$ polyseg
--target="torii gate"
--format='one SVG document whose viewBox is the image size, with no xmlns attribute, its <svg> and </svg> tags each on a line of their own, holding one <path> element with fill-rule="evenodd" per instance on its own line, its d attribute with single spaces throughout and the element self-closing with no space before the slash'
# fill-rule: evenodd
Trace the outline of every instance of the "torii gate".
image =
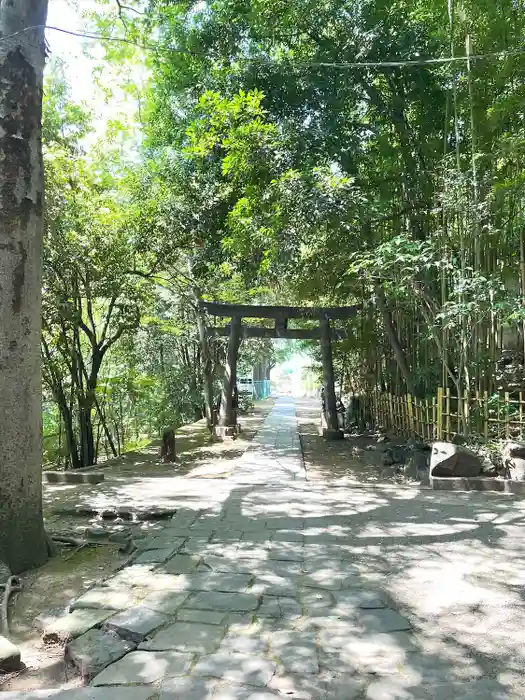
<svg viewBox="0 0 525 700">
<path fill-rule="evenodd" d="M 218 425 L 215 429 L 216 434 L 222 437 L 234 435 L 237 431 L 236 413 L 232 404 L 233 391 L 237 381 L 237 364 L 240 342 L 244 338 L 320 339 L 321 344 L 325 401 L 325 416 L 327 428 L 323 432 L 323 436 L 328 439 L 339 439 L 343 437 L 339 424 L 336 406 L 332 349 L 331 340 L 346 338 L 346 332 L 330 328 L 330 321 L 337 319 L 349 319 L 357 313 L 357 306 L 337 307 L 304 307 L 240 305 L 201 301 L 199 306 L 212 316 L 232 318 L 230 324 L 225 327 L 209 327 L 207 332 L 213 335 L 229 337 L 227 356 L 222 388 L 221 405 Z M 319 320 L 319 327 L 312 329 L 288 329 L 288 321 L 293 317 Z M 242 318 L 266 318 L 275 320 L 274 328 L 242 325 Z"/>
</svg>

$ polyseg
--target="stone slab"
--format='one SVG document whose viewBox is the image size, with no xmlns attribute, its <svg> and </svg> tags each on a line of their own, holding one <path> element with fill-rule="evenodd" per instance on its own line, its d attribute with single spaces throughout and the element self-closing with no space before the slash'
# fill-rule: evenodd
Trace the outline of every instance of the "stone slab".
<svg viewBox="0 0 525 700">
<path fill-rule="evenodd" d="M 138 554 L 135 559 L 135 563 L 140 564 L 147 564 L 156 563 L 161 564 L 167 561 L 177 550 L 172 548 L 166 548 L 162 549 L 147 549 Z"/>
<path fill-rule="evenodd" d="M 139 649 L 160 651 L 169 650 L 189 651 L 201 654 L 209 654 L 215 651 L 218 647 L 225 633 L 225 629 L 217 625 L 178 621 L 166 627 L 158 632 L 149 640 L 140 645 Z"/>
<path fill-rule="evenodd" d="M 222 683 L 216 689 L 213 696 L 213 700 L 278 700 L 279 696 L 275 694 L 268 689 L 255 688 L 248 685 L 245 685 L 233 683 Z"/>
<path fill-rule="evenodd" d="M 83 634 L 89 630 L 103 622 L 106 618 L 113 614 L 113 610 L 77 609 L 70 613 L 54 619 L 44 626 L 42 638 L 44 643 L 53 643 L 66 642 Z"/>
<path fill-rule="evenodd" d="M 10 691 L 2 693 L 2 700 L 117 700 L 149 700 L 156 697 L 157 690 L 155 688 L 141 687 L 128 687 L 124 689 L 116 687 L 99 688 L 91 687 L 83 687 L 81 688 L 72 688 L 64 690 L 59 689 L 23 691 Z"/>
<path fill-rule="evenodd" d="M 183 605 L 189 596 L 189 592 L 177 592 L 173 593 L 169 591 L 153 591 L 143 598 L 140 604 L 160 613 L 163 613 L 169 616 L 175 615 Z"/>
<path fill-rule="evenodd" d="M 323 656 L 323 663 L 334 670 L 346 667 L 363 674 L 376 674 L 386 676 L 399 674 L 401 669 L 410 664 L 409 656 L 418 649 L 411 634 L 406 632 L 382 633 L 371 633 L 363 635 L 351 622 L 341 621 L 329 621 L 319 632 L 319 641 L 321 649 L 329 656 Z"/>
<path fill-rule="evenodd" d="M 88 680 L 98 674 L 105 668 L 135 648 L 133 643 L 121 639 L 116 635 L 96 629 L 92 629 L 67 644 L 65 651 L 65 659 L 74 665 L 80 673 L 83 679 Z"/>
<path fill-rule="evenodd" d="M 70 611 L 85 609 L 104 610 L 111 610 L 115 611 L 124 610 L 138 603 L 141 596 L 133 593 L 129 590 L 116 590 L 99 586 L 91 589 L 74 601 L 70 606 Z"/>
<path fill-rule="evenodd" d="M 218 681 L 214 679 L 207 679 L 199 677 L 191 677 L 187 678 L 170 678 L 162 682 L 158 700 L 210 700 L 217 686 Z"/>
<path fill-rule="evenodd" d="M 241 653 L 230 653 L 225 651 L 201 657 L 193 669 L 194 675 L 221 679 L 251 686 L 264 687 L 270 680 L 275 672 L 275 664 L 269 660 Z"/>
<path fill-rule="evenodd" d="M 357 625 L 367 633 L 386 633 L 411 630 L 412 627 L 409 621 L 397 612 L 389 608 L 366 611 L 361 611 L 357 618 Z"/>
<path fill-rule="evenodd" d="M 152 572 L 154 568 L 155 564 L 134 563 L 123 568 L 114 575 L 104 580 L 102 585 L 114 589 L 123 589 L 127 590 L 132 587 L 147 587 L 152 576 Z"/>
<path fill-rule="evenodd" d="M 217 612 L 206 610 L 204 610 L 181 608 L 177 613 L 177 621 L 193 622 L 202 623 L 209 625 L 220 625 L 230 618 L 226 612 Z"/>
<path fill-rule="evenodd" d="M 315 674 L 319 672 L 319 663 L 317 655 L 316 640 L 315 632 L 307 631 L 303 630 L 299 632 L 295 630 L 279 630 L 268 634 L 268 639 L 270 647 L 270 654 L 273 659 L 276 660 L 280 668 L 286 673 L 309 674 Z"/>
<path fill-rule="evenodd" d="M 387 607 L 387 602 L 385 598 L 381 593 L 363 589 L 356 589 L 342 591 L 335 593 L 336 604 L 331 613 L 335 616 L 340 617 L 355 617 L 356 611 L 360 609 L 365 610 L 383 609 Z"/>
<path fill-rule="evenodd" d="M 175 552 L 182 548 L 186 540 L 184 537 L 175 536 L 169 531 L 163 531 L 162 533 L 152 537 L 148 537 L 138 544 L 138 550 L 164 549 L 169 549 Z"/>
<path fill-rule="evenodd" d="M 21 666 L 21 655 L 18 647 L 5 637 L 0 635 L 0 672 L 9 672 L 19 670 Z"/>
<path fill-rule="evenodd" d="M 198 592 L 189 598 L 185 607 L 205 610 L 235 612 L 247 612 L 256 609 L 258 604 L 258 598 L 252 595 L 243 593 L 207 592 Z"/>
<path fill-rule="evenodd" d="M 143 605 L 137 605 L 119 613 L 109 618 L 104 622 L 103 629 L 115 632 L 121 637 L 132 642 L 139 643 L 156 630 L 164 625 L 168 624 L 171 618 L 167 615 L 152 609 Z"/>
<path fill-rule="evenodd" d="M 328 610 L 334 606 L 334 598 L 330 591 L 310 588 L 306 588 L 299 592 L 299 600 L 308 615 L 312 616 L 321 615 L 326 615 Z"/>
<path fill-rule="evenodd" d="M 177 554 L 163 565 L 163 571 L 169 574 L 186 574 L 195 570 L 200 561 L 200 557 L 186 554 Z"/>
<path fill-rule="evenodd" d="M 253 624 L 249 623 L 232 624 L 222 642 L 220 648 L 220 652 L 236 653 L 240 653 L 257 656 L 263 656 L 268 651 L 268 642 L 264 635 L 262 626 L 258 623 Z"/>
<path fill-rule="evenodd" d="M 231 593 L 245 593 L 247 590 L 253 578 L 250 574 L 240 573 L 230 573 L 214 572 L 208 571 L 192 575 L 188 577 L 188 590 L 201 591 L 212 591 Z"/>
<path fill-rule="evenodd" d="M 188 672 L 193 656 L 189 654 L 172 651 L 135 651 L 128 654 L 107 668 L 94 678 L 92 685 L 96 686 L 115 685 L 132 686 L 138 684 L 149 684 L 161 681 L 165 678 L 183 676 Z"/>
<path fill-rule="evenodd" d="M 257 571 L 255 582 L 250 592 L 259 595 L 265 594 L 268 595 L 293 597 L 297 595 L 298 587 L 298 577 L 293 575 L 289 575 L 284 572 L 280 573 L 276 571 Z M 261 569 L 265 568 L 263 564 Z"/>
<path fill-rule="evenodd" d="M 302 615 L 302 610 L 301 606 L 297 600 L 292 598 L 269 596 L 263 596 L 261 604 L 256 613 L 257 617 L 263 618 L 280 619 L 293 620 L 298 618 Z"/>
</svg>

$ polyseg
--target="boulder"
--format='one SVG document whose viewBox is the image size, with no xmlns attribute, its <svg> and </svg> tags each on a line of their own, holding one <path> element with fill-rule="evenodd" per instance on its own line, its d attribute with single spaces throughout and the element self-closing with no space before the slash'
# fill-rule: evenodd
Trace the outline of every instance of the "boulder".
<svg viewBox="0 0 525 700">
<path fill-rule="evenodd" d="M 504 447 L 502 455 L 504 464 L 508 471 L 510 479 L 516 481 L 525 481 L 525 445 L 521 443 L 509 442 Z"/>
<path fill-rule="evenodd" d="M 430 477 L 475 477 L 480 475 L 482 471 L 482 461 L 476 454 L 464 446 L 446 442 L 433 442 L 430 459 Z"/>
<path fill-rule="evenodd" d="M 380 461 L 381 466 L 390 466 L 394 464 L 394 458 L 393 460 L 392 450 L 388 449 L 386 451 L 381 454 Z"/>
<path fill-rule="evenodd" d="M 516 458 L 525 459 L 525 444 L 516 442 L 507 442 L 504 448 L 502 455 L 504 459 L 509 459 Z"/>
<path fill-rule="evenodd" d="M 0 672 L 5 673 L 19 670 L 21 667 L 21 656 L 18 647 L 16 646 L 6 638 L 0 635 Z"/>
<path fill-rule="evenodd" d="M 415 451 L 405 464 L 404 471 L 405 476 L 409 479 L 419 481 L 428 481 L 429 457 L 429 452 Z"/>
<path fill-rule="evenodd" d="M 391 452 L 394 465 L 395 464 L 404 464 L 408 458 L 410 454 L 410 448 L 402 445 L 396 445 L 392 447 Z"/>
</svg>

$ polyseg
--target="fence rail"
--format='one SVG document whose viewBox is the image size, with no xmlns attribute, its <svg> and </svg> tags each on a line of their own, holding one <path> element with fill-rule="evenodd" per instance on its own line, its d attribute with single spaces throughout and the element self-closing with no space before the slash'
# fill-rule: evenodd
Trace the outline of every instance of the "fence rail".
<svg viewBox="0 0 525 700">
<path fill-rule="evenodd" d="M 436 396 L 421 399 L 408 394 L 403 395 L 375 392 L 368 397 L 368 411 L 376 425 L 403 435 L 417 437 L 426 441 L 433 440 L 450 440 L 455 434 L 470 435 L 487 442 L 500 439 L 519 438 L 525 436 L 525 392 L 491 394 L 478 392 L 470 394 L 466 392 L 461 396 L 453 395 L 450 389 L 438 388 Z"/>
</svg>

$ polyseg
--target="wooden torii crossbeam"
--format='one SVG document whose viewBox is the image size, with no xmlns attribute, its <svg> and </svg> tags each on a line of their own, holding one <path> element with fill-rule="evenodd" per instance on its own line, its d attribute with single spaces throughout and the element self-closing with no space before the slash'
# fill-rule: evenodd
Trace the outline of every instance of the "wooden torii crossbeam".
<svg viewBox="0 0 525 700">
<path fill-rule="evenodd" d="M 224 327 L 208 327 L 207 331 L 211 335 L 229 337 L 227 356 L 222 389 L 219 422 L 215 432 L 222 437 L 237 433 L 236 412 L 233 407 L 233 391 L 237 381 L 237 362 L 240 342 L 244 338 L 273 338 L 310 340 L 319 339 L 321 343 L 325 402 L 325 416 L 327 427 L 323 432 L 324 436 L 332 439 L 342 437 L 337 414 L 332 349 L 331 341 L 346 337 L 344 331 L 331 328 L 330 321 L 340 319 L 346 320 L 356 315 L 358 307 L 354 306 L 340 307 L 305 307 L 240 305 L 201 301 L 201 308 L 211 316 L 231 318 L 231 323 Z M 299 318 L 317 320 L 320 326 L 312 329 L 288 329 L 288 320 Z M 273 328 L 242 325 L 242 318 L 272 319 L 276 322 Z"/>
</svg>

